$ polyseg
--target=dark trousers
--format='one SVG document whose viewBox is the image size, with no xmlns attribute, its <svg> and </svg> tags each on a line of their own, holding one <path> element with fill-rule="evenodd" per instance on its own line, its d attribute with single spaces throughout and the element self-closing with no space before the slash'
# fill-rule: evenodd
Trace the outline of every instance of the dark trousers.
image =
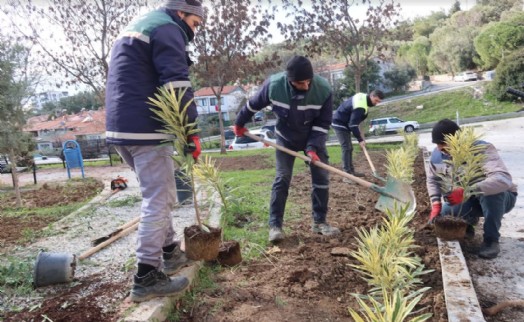
<svg viewBox="0 0 524 322">
<path fill-rule="evenodd" d="M 498 241 L 500 237 L 499 231 L 503 215 L 512 210 L 516 201 L 516 194 L 508 191 L 497 194 L 486 196 L 482 195 L 474 196 L 470 198 L 463 203 L 458 205 L 452 206 L 447 203 L 443 203 L 442 215 L 450 215 L 459 216 L 471 224 L 476 224 L 478 217 L 484 217 L 484 241 L 489 242 Z"/>
<path fill-rule="evenodd" d="M 282 227 L 285 208 L 292 176 L 295 157 L 279 150 L 276 150 L 276 175 L 273 183 L 270 204 L 270 210 L 269 227 Z M 311 194 L 312 206 L 312 215 L 314 223 L 325 223 L 328 208 L 329 192 L 329 171 L 310 164 L 310 170 L 312 178 L 312 190 Z M 328 159 L 327 150 L 322 151 L 317 151 L 318 156 L 322 162 L 328 164 Z M 277 144 L 281 145 L 292 150 L 302 152 L 288 144 L 283 140 L 277 137 Z"/>
<path fill-rule="evenodd" d="M 352 161 L 352 156 L 353 148 L 351 138 L 351 131 L 346 130 L 342 130 L 338 128 L 333 127 L 338 140 L 341 146 L 342 155 L 342 162 L 343 168 L 345 172 L 353 174 L 354 172 L 354 167 Z"/>
</svg>

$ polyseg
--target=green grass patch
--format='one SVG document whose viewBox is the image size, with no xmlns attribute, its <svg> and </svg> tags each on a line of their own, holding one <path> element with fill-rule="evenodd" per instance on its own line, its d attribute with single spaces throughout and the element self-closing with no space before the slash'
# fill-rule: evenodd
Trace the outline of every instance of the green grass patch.
<svg viewBox="0 0 524 322">
<path fill-rule="evenodd" d="M 107 206 L 113 208 L 124 207 L 128 207 L 133 206 L 135 203 L 143 201 L 142 200 L 141 196 L 137 195 L 131 195 L 124 198 L 113 200 L 110 201 L 106 203 Z"/>
<path fill-rule="evenodd" d="M 172 310 L 167 317 L 167 321 L 182 321 L 182 314 L 186 314 L 190 312 L 191 308 L 197 305 L 199 298 L 199 294 L 205 291 L 211 291 L 216 289 L 218 285 L 214 282 L 214 278 L 219 271 L 220 267 L 204 265 L 198 272 L 198 273 L 191 288 L 179 299 L 179 305 L 174 306 L 180 308 Z"/>
<path fill-rule="evenodd" d="M 455 119 L 458 112 L 460 118 L 491 115 L 519 111 L 522 106 L 509 102 L 500 102 L 485 95 L 481 99 L 474 98 L 475 88 L 480 88 L 484 86 L 478 83 L 474 86 L 469 86 L 458 89 L 415 97 L 404 100 L 389 103 L 387 102 L 377 107 L 373 107 L 369 109 L 369 115 L 365 122 L 367 127 L 371 119 L 390 116 L 395 116 L 404 120 L 417 121 L 420 123 L 426 123 L 435 122 L 444 118 Z M 422 110 L 415 107 L 422 105 Z M 486 90 L 482 89 L 483 93 Z"/>
<path fill-rule="evenodd" d="M 4 255 L 2 262 L 0 265 L 0 293 L 2 293 L 2 297 L 8 302 L 8 298 L 12 296 L 21 296 L 31 294 L 33 289 L 32 285 L 33 279 L 33 268 L 34 258 L 21 258 L 18 256 L 14 256 Z M 16 307 L 12 309 L 16 311 Z"/>
</svg>

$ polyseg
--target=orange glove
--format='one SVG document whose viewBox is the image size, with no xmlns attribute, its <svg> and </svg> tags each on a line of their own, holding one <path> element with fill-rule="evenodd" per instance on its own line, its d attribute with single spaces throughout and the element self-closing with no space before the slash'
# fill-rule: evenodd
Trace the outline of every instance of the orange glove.
<svg viewBox="0 0 524 322">
<path fill-rule="evenodd" d="M 244 136 L 244 133 L 248 131 L 248 129 L 242 126 L 238 125 L 235 124 L 233 128 L 234 134 L 239 137 Z"/>
<path fill-rule="evenodd" d="M 432 209 L 430 215 L 428 224 L 429 223 L 433 223 L 434 219 L 438 216 L 439 216 L 442 209 L 442 205 L 439 201 L 438 203 L 433 203 L 432 205 Z"/>
<path fill-rule="evenodd" d="M 196 162 L 197 161 L 199 156 L 201 153 L 201 143 L 198 135 L 192 135 L 187 137 L 187 144 L 188 142 L 187 152 L 193 153 L 192 154 L 193 158 Z"/>
<path fill-rule="evenodd" d="M 458 187 L 451 191 L 451 193 L 446 197 L 447 201 L 450 205 L 457 205 L 462 203 L 464 199 L 464 189 L 460 187 Z"/>
<path fill-rule="evenodd" d="M 314 151 L 307 151 L 307 154 L 311 160 L 311 161 L 313 164 L 318 161 L 320 161 L 320 159 L 316 152 Z"/>
</svg>

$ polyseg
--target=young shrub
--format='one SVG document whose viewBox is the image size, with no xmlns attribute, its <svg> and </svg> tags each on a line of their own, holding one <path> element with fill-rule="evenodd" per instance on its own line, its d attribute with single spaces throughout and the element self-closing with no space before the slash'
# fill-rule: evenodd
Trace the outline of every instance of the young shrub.
<svg viewBox="0 0 524 322">
<path fill-rule="evenodd" d="M 179 167 L 189 176 L 193 193 L 193 202 L 195 210 L 197 223 L 204 231 L 208 229 L 202 224 L 197 199 L 197 194 L 195 190 L 195 178 L 193 172 L 194 161 L 191 154 L 185 152 L 188 146 L 187 137 L 200 132 L 196 127 L 196 123 L 188 123 L 187 109 L 191 102 L 191 100 L 183 107 L 181 100 L 186 90 L 181 91 L 178 96 L 176 89 L 159 88 L 154 98 L 149 98 L 150 104 L 156 107 L 151 109 L 158 117 L 157 119 L 164 123 L 164 129 L 159 131 L 162 133 L 172 135 L 176 138 L 173 143 L 176 154 L 172 157 Z"/>
<path fill-rule="evenodd" d="M 224 209 L 222 213 L 221 220 L 222 222 L 221 227 L 223 227 L 227 221 L 226 214 L 227 214 L 231 204 L 235 202 L 233 195 L 233 193 L 236 188 L 231 188 L 228 184 L 232 179 L 228 180 L 224 180 L 215 164 L 215 160 L 208 156 L 205 156 L 201 162 L 196 163 L 193 167 L 194 174 L 199 180 L 206 191 L 210 195 L 218 193 Z M 214 198 L 210 198 L 207 200 L 211 200 Z"/>
<path fill-rule="evenodd" d="M 412 312 L 415 307 L 420 301 L 425 291 L 429 288 L 424 288 L 407 295 L 404 295 L 402 291 L 397 289 L 392 292 L 382 289 L 381 296 L 382 302 L 372 297 L 368 297 L 370 305 L 367 304 L 364 298 L 356 298 L 361 308 L 362 316 L 353 309 L 349 309 L 349 313 L 356 322 L 401 322 L 405 321 L 409 318 L 409 322 L 422 322 L 431 318 L 432 314 L 428 313 L 415 317 L 411 317 Z"/>
<path fill-rule="evenodd" d="M 409 134 L 403 133 L 404 142 L 400 148 L 394 150 L 390 150 L 386 153 L 388 176 L 392 177 L 400 181 L 410 184 L 412 183 L 414 174 L 413 165 L 418 153 L 418 136 L 414 133 Z"/>
<path fill-rule="evenodd" d="M 443 161 L 449 166 L 451 172 L 450 175 L 441 176 L 443 187 L 443 191 L 449 192 L 458 187 L 464 188 L 464 200 L 468 199 L 472 196 L 479 193 L 472 190 L 472 185 L 482 179 L 484 175 L 483 166 L 486 157 L 483 152 L 487 146 L 480 141 L 481 136 L 476 134 L 473 128 L 469 127 L 464 127 L 453 135 L 446 135 L 445 140 L 447 146 L 446 150 L 452 159 Z"/>
</svg>

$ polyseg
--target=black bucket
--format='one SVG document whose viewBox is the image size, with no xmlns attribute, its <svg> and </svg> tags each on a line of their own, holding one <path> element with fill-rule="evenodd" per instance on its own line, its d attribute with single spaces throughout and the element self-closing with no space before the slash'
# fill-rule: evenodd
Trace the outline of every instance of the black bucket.
<svg viewBox="0 0 524 322">
<path fill-rule="evenodd" d="M 40 252 L 37 257 L 34 268 L 33 283 L 34 287 L 37 287 L 62 283 L 67 283 L 72 281 L 73 279 L 76 266 L 76 257 L 74 254 L 62 253 L 56 253 Z"/>
<path fill-rule="evenodd" d="M 176 183 L 177 197 L 178 203 L 183 205 L 192 203 L 192 199 L 193 195 L 192 191 L 191 180 L 184 171 L 177 169 L 174 174 Z"/>
</svg>

